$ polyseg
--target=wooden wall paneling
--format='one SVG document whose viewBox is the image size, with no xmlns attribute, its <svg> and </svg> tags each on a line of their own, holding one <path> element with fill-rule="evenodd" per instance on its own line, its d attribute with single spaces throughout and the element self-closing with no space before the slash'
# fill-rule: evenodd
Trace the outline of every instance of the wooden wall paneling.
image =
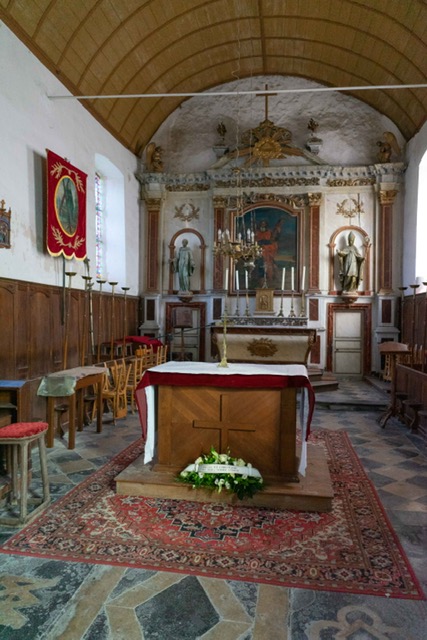
<svg viewBox="0 0 427 640">
<path fill-rule="evenodd" d="M 55 370 L 60 370 L 62 366 L 63 352 L 63 341 L 65 317 L 65 307 L 64 310 L 64 318 L 62 310 L 63 302 L 63 292 L 62 288 L 52 288 L 50 291 L 50 304 L 51 330 L 51 343 L 50 347 L 51 353 L 51 361 Z"/>
<path fill-rule="evenodd" d="M 29 378 L 33 378 L 38 376 L 51 370 L 52 356 L 51 350 L 52 342 L 52 330 L 50 306 L 50 298 L 49 291 L 45 288 L 34 288 L 29 291 L 29 303 L 26 314 L 29 319 Z"/>
<path fill-rule="evenodd" d="M 14 322 L 13 351 L 16 379 L 27 379 L 31 377 L 30 362 L 30 351 L 31 347 L 30 332 L 32 319 L 30 301 L 29 297 L 30 291 L 30 287 L 28 283 L 24 282 L 16 282 L 16 286 L 14 290 Z"/>
<path fill-rule="evenodd" d="M 16 285 L 6 282 L 0 282 L 0 379 L 10 379 L 15 378 L 16 362 L 16 356 L 14 338 L 16 329 L 15 325 L 16 321 L 14 309 Z"/>
</svg>

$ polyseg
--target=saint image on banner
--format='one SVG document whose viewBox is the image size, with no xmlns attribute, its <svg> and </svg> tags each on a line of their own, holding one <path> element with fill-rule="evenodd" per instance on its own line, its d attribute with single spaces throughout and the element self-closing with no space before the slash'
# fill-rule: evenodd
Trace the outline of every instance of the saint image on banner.
<svg viewBox="0 0 427 640">
<path fill-rule="evenodd" d="M 87 175 L 72 165 L 66 160 L 47 149 L 47 248 L 49 253 L 54 256 L 62 255 L 67 258 L 85 259 L 86 255 L 86 185 Z"/>
</svg>

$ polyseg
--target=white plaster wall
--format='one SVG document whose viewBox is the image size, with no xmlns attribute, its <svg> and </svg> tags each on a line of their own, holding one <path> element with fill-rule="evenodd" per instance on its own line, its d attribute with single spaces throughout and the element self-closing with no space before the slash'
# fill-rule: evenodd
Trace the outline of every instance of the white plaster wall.
<svg viewBox="0 0 427 640">
<path fill-rule="evenodd" d="M 378 142 L 386 130 L 394 134 L 403 153 L 404 141 L 398 129 L 390 120 L 361 101 L 340 92 L 310 92 L 280 94 L 269 98 L 268 115 L 275 125 L 287 128 L 292 134 L 292 143 L 303 148 L 310 134 L 306 126 L 312 117 L 319 125 L 316 135 L 324 141 L 319 156 L 329 165 L 356 166 L 377 163 Z M 244 130 L 258 126 L 265 118 L 265 98 L 251 95 L 221 96 L 209 96 L 209 91 L 201 96 L 190 98 L 165 120 L 153 137 L 154 141 L 163 148 L 164 171 L 185 173 L 200 171 L 208 168 L 217 160 L 212 147 L 220 141 L 216 130 L 219 122 L 223 122 L 227 129 L 224 142 L 231 147 L 235 147 L 237 141 Z M 263 91 L 266 83 L 270 90 L 298 89 L 302 90 L 322 88 L 319 84 L 301 78 L 272 76 L 265 76 L 239 80 L 216 87 L 211 91 Z M 302 160 L 291 156 L 287 164 L 307 164 Z M 403 158 L 393 155 L 392 160 L 397 161 Z"/>
<path fill-rule="evenodd" d="M 403 222 L 403 264 L 402 281 L 403 285 L 407 286 L 414 283 L 417 276 L 426 276 L 427 273 L 416 273 L 416 257 L 418 232 L 417 227 L 418 189 L 419 181 L 418 168 L 423 156 L 427 149 L 427 122 L 421 129 L 419 133 L 408 143 L 407 150 L 407 160 L 408 164 L 405 177 L 404 219 Z M 427 211 L 423 211 L 422 215 L 427 216 Z"/>
<path fill-rule="evenodd" d="M 95 154 L 99 153 L 109 158 L 124 176 L 125 194 L 125 252 L 121 259 L 120 271 L 126 281 L 119 282 L 119 286 L 130 286 L 129 294 L 139 294 L 139 276 L 138 271 L 139 235 L 138 184 L 134 176 L 136 169 L 136 158 L 117 141 L 75 100 L 52 101 L 47 96 L 68 93 L 64 87 L 0 21 L 0 136 L 1 142 L 0 165 L 0 199 L 4 199 L 6 208 L 12 210 L 10 249 L 0 249 L 0 277 L 58 285 L 62 285 L 62 258 L 54 258 L 48 255 L 43 244 L 45 220 L 45 170 L 46 148 L 54 151 L 88 174 L 87 191 L 87 254 L 95 270 L 95 223 L 94 184 Z M 84 281 L 76 276 L 73 281 L 73 287 L 84 288 Z M 84 274 L 83 264 L 78 262 L 78 274 Z"/>
</svg>

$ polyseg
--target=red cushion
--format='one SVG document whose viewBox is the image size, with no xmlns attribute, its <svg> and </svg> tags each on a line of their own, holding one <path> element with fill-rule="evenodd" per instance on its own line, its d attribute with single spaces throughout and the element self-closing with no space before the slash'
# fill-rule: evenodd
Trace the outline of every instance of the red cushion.
<svg viewBox="0 0 427 640">
<path fill-rule="evenodd" d="M 48 423 L 44 422 L 20 422 L 18 423 L 13 423 L 3 428 L 0 428 L 0 440 L 7 438 L 20 438 L 29 437 L 38 434 L 47 430 L 48 428 Z"/>
</svg>

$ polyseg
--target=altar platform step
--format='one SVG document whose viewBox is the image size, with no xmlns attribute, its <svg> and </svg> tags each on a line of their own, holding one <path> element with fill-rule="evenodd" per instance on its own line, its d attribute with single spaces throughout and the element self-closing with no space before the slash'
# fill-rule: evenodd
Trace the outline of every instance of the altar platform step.
<svg viewBox="0 0 427 640">
<path fill-rule="evenodd" d="M 326 372 L 321 368 L 308 365 L 308 372 L 309 378 L 315 393 L 327 392 L 335 390 L 339 388 L 339 383 L 335 376 L 330 372 Z"/>
<path fill-rule="evenodd" d="M 189 485 L 178 482 L 175 478 L 179 470 L 163 472 L 153 471 L 150 464 L 144 464 L 142 455 L 115 478 L 117 494 L 124 495 L 174 499 L 201 502 L 227 503 L 245 507 L 268 507 L 273 508 L 323 512 L 330 511 L 332 507 L 333 491 L 325 452 L 322 447 L 308 443 L 306 477 L 300 476 L 300 482 L 289 482 L 265 479 L 265 489 L 255 495 L 252 499 L 240 500 L 233 494 L 225 492 L 218 493 L 203 489 L 194 489 Z"/>
</svg>

